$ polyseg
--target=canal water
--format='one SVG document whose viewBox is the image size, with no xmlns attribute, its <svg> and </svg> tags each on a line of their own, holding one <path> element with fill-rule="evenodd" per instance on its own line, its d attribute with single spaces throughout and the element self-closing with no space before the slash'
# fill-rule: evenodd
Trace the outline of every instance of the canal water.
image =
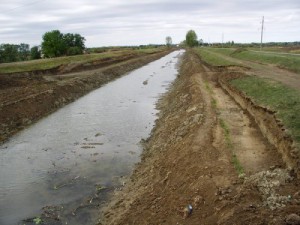
<svg viewBox="0 0 300 225">
<path fill-rule="evenodd" d="M 155 104 L 162 93 L 165 93 L 169 85 L 177 76 L 177 62 L 183 51 L 176 51 L 164 57 L 130 73 L 90 93 L 41 120 L 37 123 L 20 132 L 0 147 L 0 225 L 33 224 L 38 224 L 40 220 L 48 220 L 48 224 L 86 224 L 84 225 L 95 224 L 99 207 L 106 199 L 108 193 L 122 185 L 122 178 L 130 174 L 135 163 L 139 162 L 142 149 L 140 143 L 141 139 L 146 139 L 149 135 L 157 117 L 157 112 Z"/>
</svg>

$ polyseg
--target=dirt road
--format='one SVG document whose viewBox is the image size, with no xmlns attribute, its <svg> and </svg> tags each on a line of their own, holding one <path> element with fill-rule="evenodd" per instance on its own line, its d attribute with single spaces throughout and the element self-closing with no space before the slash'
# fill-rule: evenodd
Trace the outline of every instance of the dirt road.
<svg viewBox="0 0 300 225">
<path fill-rule="evenodd" d="M 151 136 L 145 143 L 145 149 L 142 159 L 121 191 L 116 191 L 113 200 L 107 207 L 99 220 L 99 224 L 145 225 L 156 224 L 284 224 L 300 224 L 300 201 L 299 180 L 286 168 L 281 156 L 275 147 L 271 145 L 263 136 L 251 116 L 240 108 L 221 88 L 216 79 L 217 73 L 204 66 L 195 54 L 188 52 L 183 60 L 179 76 L 168 93 L 160 101 L 158 106 L 161 111 Z"/>
</svg>

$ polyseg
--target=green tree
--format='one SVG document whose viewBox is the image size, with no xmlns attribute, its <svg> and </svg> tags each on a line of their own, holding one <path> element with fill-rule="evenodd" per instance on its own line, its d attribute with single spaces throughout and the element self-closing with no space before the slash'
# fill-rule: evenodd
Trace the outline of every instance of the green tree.
<svg viewBox="0 0 300 225">
<path fill-rule="evenodd" d="M 204 42 L 203 43 L 203 39 L 200 39 L 198 42 L 199 45 L 202 46 Z"/>
<path fill-rule="evenodd" d="M 58 30 L 52 30 L 54 31 L 46 32 L 43 36 L 42 47 L 42 51 L 45 57 L 56 57 L 61 56 L 66 54 L 67 47 L 66 43 L 64 39 L 64 35 Z"/>
<path fill-rule="evenodd" d="M 72 47 L 68 48 L 67 53 L 68 56 L 74 55 L 78 55 L 83 53 L 82 49 L 76 46 L 74 47 Z"/>
<path fill-rule="evenodd" d="M 43 53 L 45 57 L 56 57 L 64 55 L 73 55 L 82 54 L 85 47 L 85 38 L 83 37 L 79 34 L 73 34 L 71 33 L 63 34 L 58 30 L 52 30 L 54 31 L 47 32 L 43 35 L 42 50 Z"/>
<path fill-rule="evenodd" d="M 166 39 L 166 43 L 167 47 L 170 47 L 172 44 L 172 38 L 169 36 L 167 36 Z"/>
<path fill-rule="evenodd" d="M 85 43 L 85 38 L 78 34 L 66 33 L 68 34 L 64 34 L 63 38 L 67 46 L 67 55 L 73 55 L 82 54 L 85 47 L 84 41 Z"/>
<path fill-rule="evenodd" d="M 18 45 L 10 44 L 1 44 L 0 47 L 0 63 L 5 63 L 18 61 Z"/>
<path fill-rule="evenodd" d="M 40 59 L 41 57 L 41 51 L 40 51 L 38 46 L 35 46 L 31 48 L 30 53 L 30 59 L 32 60 L 36 59 Z"/>
<path fill-rule="evenodd" d="M 189 30 L 186 35 L 186 45 L 190 47 L 193 47 L 198 45 L 197 36 L 197 35 L 194 30 Z"/>
<path fill-rule="evenodd" d="M 20 61 L 23 61 L 28 60 L 30 53 L 30 48 L 29 44 L 21 43 L 18 47 L 18 56 Z"/>
</svg>

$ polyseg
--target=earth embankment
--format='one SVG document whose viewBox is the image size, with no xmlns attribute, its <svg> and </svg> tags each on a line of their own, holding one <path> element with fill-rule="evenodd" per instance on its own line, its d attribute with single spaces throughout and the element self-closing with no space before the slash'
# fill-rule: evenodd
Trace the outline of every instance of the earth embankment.
<svg viewBox="0 0 300 225">
<path fill-rule="evenodd" d="M 116 191 L 112 201 L 107 207 L 99 220 L 99 224 L 145 225 L 154 224 L 295 224 L 299 223 L 300 198 L 299 189 L 299 181 L 292 170 L 288 169 L 279 150 L 265 138 L 260 128 L 251 114 L 244 109 L 222 89 L 217 78 L 222 75 L 220 71 L 212 69 L 202 64 L 201 60 L 192 52 L 188 51 L 181 62 L 180 74 L 167 94 L 161 98 L 158 104 L 160 111 L 159 117 L 150 137 L 145 143 L 145 149 L 140 162 L 121 191 Z"/>
<path fill-rule="evenodd" d="M 80 67 L 71 69 L 72 73 L 66 73 L 67 68 L 64 69 L 63 75 L 56 74 L 55 70 L 51 71 L 39 71 L 11 74 L 4 74 L 0 75 L 0 122 L 1 126 L 0 133 L 0 142 L 7 140 L 10 136 L 41 118 L 67 104 L 77 99 L 87 93 L 127 73 L 161 57 L 169 53 L 171 51 L 166 51 L 158 53 L 139 57 L 125 57 L 103 62 L 97 62 L 86 70 L 82 71 L 84 64 Z M 82 72 L 73 72 L 78 70 Z"/>
</svg>

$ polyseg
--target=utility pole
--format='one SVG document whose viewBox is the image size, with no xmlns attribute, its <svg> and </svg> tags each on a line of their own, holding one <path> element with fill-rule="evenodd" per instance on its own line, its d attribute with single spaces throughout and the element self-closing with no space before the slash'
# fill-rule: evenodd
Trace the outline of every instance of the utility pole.
<svg viewBox="0 0 300 225">
<path fill-rule="evenodd" d="M 262 50 L 263 34 L 264 26 L 264 15 L 262 18 L 262 22 L 261 33 L 261 37 L 260 50 Z"/>
<path fill-rule="evenodd" d="M 224 37 L 224 33 L 222 33 L 222 49 L 223 47 Z"/>
</svg>

